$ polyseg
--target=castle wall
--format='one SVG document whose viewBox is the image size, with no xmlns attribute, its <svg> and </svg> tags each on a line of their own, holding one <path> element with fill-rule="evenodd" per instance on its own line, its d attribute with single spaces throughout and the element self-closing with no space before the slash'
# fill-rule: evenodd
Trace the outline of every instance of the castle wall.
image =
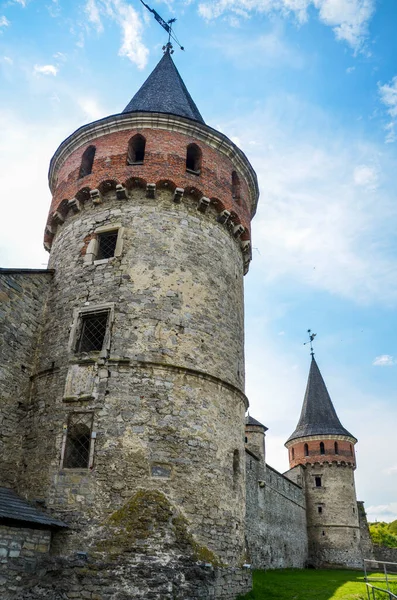
<svg viewBox="0 0 397 600">
<path fill-rule="evenodd" d="M 308 465 L 304 468 L 307 511 L 309 550 L 309 564 L 326 567 L 339 565 L 354 568 L 362 568 L 362 559 L 360 545 L 360 532 L 354 480 L 354 471 L 350 466 L 336 463 L 316 463 L 312 465 Z M 316 478 L 321 477 L 321 487 L 316 486 Z"/>
<path fill-rule="evenodd" d="M 357 504 L 360 532 L 360 545 L 362 557 L 364 559 L 374 559 L 374 546 L 370 534 L 366 513 L 364 507 L 364 502 L 358 500 Z"/>
<path fill-rule="evenodd" d="M 49 552 L 51 537 L 51 531 L 44 529 L 32 529 L 27 526 L 23 527 L 12 526 L 0 524 L 0 592 L 2 600 L 9 600 L 9 598 L 22 598 L 21 593 L 21 589 L 22 579 L 30 577 L 32 573 L 36 570 L 36 566 L 41 557 Z"/>
<path fill-rule="evenodd" d="M 247 539 L 250 559 L 254 568 L 264 569 L 289 568 L 304 568 L 307 557 L 307 539 L 305 501 L 304 492 L 301 488 L 268 465 L 263 469 L 260 462 L 247 453 L 246 458 L 247 484 L 247 508 L 246 519 Z"/>
<path fill-rule="evenodd" d="M 22 451 L 22 429 L 19 425 L 24 419 L 28 405 L 30 378 L 33 374 L 40 327 L 52 276 L 49 271 L 39 271 L 0 269 L 0 304 L 1 308 L 0 337 L 0 485 L 17 487 L 18 474 L 23 467 Z"/>
<path fill-rule="evenodd" d="M 98 207 L 88 201 L 76 215 L 70 215 L 56 233 L 50 263 L 55 272 L 43 338 L 27 426 L 31 434 L 25 449 L 28 463 L 21 485 L 28 495 L 43 498 L 56 514 L 71 525 L 71 533 L 65 533 L 58 550 L 65 554 L 74 551 L 98 552 L 98 527 L 132 501 L 142 491 L 160 491 L 172 507 L 172 513 L 187 520 L 187 530 L 195 537 L 192 553 L 197 559 L 236 567 L 244 562 L 245 472 L 243 466 L 245 397 L 243 393 L 244 377 L 243 335 L 243 260 L 239 242 L 217 220 L 212 208 L 204 215 L 197 211 L 197 200 L 187 197 L 178 205 L 173 202 L 171 190 L 158 190 L 156 198 L 148 198 L 144 190 L 136 187 L 128 200 L 119 201 L 111 191 Z M 93 453 L 91 469 L 64 469 L 61 463 L 69 415 L 85 411 L 93 414 Z M 105 352 L 99 353 L 76 353 L 76 326 L 79 311 L 108 307 L 110 316 Z M 90 264 L 85 261 L 87 242 L 96 227 L 114 223 L 123 226 L 123 248 L 120 256 Z M 155 555 L 159 543 L 154 531 L 144 539 L 145 552 Z M 111 546 L 114 532 L 100 534 Z M 51 373 L 45 370 L 50 358 L 55 364 Z"/>
</svg>

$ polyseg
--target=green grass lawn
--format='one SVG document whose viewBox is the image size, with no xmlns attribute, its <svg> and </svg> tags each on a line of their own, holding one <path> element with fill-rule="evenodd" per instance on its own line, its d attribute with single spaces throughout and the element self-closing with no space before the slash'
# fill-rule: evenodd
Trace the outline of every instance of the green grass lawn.
<svg viewBox="0 0 397 600">
<path fill-rule="evenodd" d="M 239 599 L 241 600 L 368 600 L 363 573 L 359 571 L 341 570 L 305 570 L 285 569 L 287 570 L 263 571 L 253 571 L 253 591 Z M 389 600 L 389 595 L 379 592 L 375 600 Z M 373 582 L 374 586 L 385 588 L 385 583 Z M 395 584 L 394 593 L 397 593 L 397 584 Z"/>
</svg>

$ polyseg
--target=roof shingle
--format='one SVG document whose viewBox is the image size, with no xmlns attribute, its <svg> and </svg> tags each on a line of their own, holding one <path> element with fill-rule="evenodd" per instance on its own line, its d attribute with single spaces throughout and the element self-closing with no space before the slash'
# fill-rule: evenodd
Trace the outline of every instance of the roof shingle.
<svg viewBox="0 0 397 600">
<path fill-rule="evenodd" d="M 0 487 L 0 520 L 5 519 L 33 524 L 46 525 L 50 528 L 53 527 L 58 527 L 63 528 L 68 526 L 61 521 L 52 518 L 43 513 L 21 498 L 12 490 L 4 487 Z"/>
<path fill-rule="evenodd" d="M 168 51 L 166 52 L 160 61 L 144 83 L 123 111 L 123 113 L 138 112 L 155 112 L 172 114 L 192 119 L 204 124 L 204 121 L 197 107 L 189 93 Z"/>
<path fill-rule="evenodd" d="M 307 386 L 300 418 L 296 429 L 288 439 L 287 442 L 297 438 L 316 435 L 344 435 L 355 439 L 354 436 L 343 427 L 336 413 L 324 381 L 314 357 L 312 359 Z"/>
</svg>

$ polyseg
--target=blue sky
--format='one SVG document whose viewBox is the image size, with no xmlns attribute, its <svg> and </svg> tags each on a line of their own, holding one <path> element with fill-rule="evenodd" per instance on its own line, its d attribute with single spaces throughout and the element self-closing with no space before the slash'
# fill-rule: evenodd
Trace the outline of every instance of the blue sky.
<svg viewBox="0 0 397 600">
<path fill-rule="evenodd" d="M 397 3 L 393 0 L 170 0 L 166 2 L 152 0 L 151 5 L 167 19 L 177 15 L 176 33 L 187 51 L 175 50 L 174 59 L 206 122 L 230 136 L 246 153 L 258 173 L 261 192 L 260 204 L 253 226 L 253 261 L 246 282 L 246 345 L 247 391 L 251 404 L 251 414 L 269 426 L 267 437 L 268 462 L 281 471 L 288 469 L 284 442 L 297 425 L 311 357 L 303 345 L 308 327 L 317 332 L 316 357 L 343 425 L 358 437 L 356 482 L 359 499 L 364 500 L 371 520 L 397 519 L 397 454 L 395 448 L 397 417 L 397 316 L 397 236 L 396 170 L 397 162 Z M 161 47 L 166 40 L 162 30 L 138 0 L 8 0 L 0 4 L 0 179 L 3 193 L 0 244 L 1 264 L 8 267 L 46 267 L 47 255 L 42 249 L 42 236 L 50 199 L 46 178 L 49 160 L 59 143 L 80 125 L 122 110 L 161 57 Z"/>
</svg>

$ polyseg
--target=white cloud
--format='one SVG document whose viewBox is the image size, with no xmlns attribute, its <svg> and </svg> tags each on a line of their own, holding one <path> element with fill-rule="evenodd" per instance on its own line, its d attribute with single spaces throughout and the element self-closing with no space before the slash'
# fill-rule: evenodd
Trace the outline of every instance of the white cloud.
<svg viewBox="0 0 397 600">
<path fill-rule="evenodd" d="M 397 465 L 394 465 L 394 466 L 387 468 L 383 471 L 388 475 L 397 475 Z"/>
<path fill-rule="evenodd" d="M 1 29 L 1 28 L 9 26 L 10 24 L 9 20 L 4 16 L 0 16 L 0 31 Z"/>
<path fill-rule="evenodd" d="M 77 102 L 79 107 L 83 110 L 84 116 L 84 120 L 91 121 L 99 119 L 107 115 L 107 111 L 101 107 L 96 99 L 91 97 L 85 97 L 81 98 L 78 98 Z"/>
<path fill-rule="evenodd" d="M 119 56 L 124 56 L 137 65 L 141 70 L 146 66 L 149 52 L 142 40 L 142 36 L 143 26 L 142 21 L 138 13 L 133 7 L 123 0 L 87 0 L 85 8 L 90 23 L 92 23 L 98 33 L 102 33 L 104 29 L 103 20 L 110 18 L 119 25 L 122 33 L 122 39 L 119 51 Z"/>
<path fill-rule="evenodd" d="M 383 85 L 378 84 L 380 97 L 382 103 L 387 107 L 387 111 L 390 117 L 390 121 L 385 128 L 387 132 L 386 141 L 388 143 L 394 142 L 397 138 L 396 134 L 397 116 L 397 75 L 388 83 Z"/>
<path fill-rule="evenodd" d="M 277 26 L 273 30 L 256 37 L 249 38 L 243 37 L 237 33 L 221 36 L 217 36 L 209 42 L 209 47 L 221 51 L 223 55 L 234 62 L 239 68 L 250 69 L 254 69 L 258 67 L 279 68 L 283 65 L 293 68 L 303 68 L 303 60 L 299 48 L 291 46 L 285 38 L 281 27 Z"/>
<path fill-rule="evenodd" d="M 26 7 L 26 5 L 29 0 L 11 0 L 11 2 L 21 5 L 22 7 Z"/>
<path fill-rule="evenodd" d="M 1 62 L 3 62 L 9 65 L 13 65 L 14 62 L 13 59 L 7 56 L 3 56 L 1 60 Z"/>
<path fill-rule="evenodd" d="M 374 12 L 375 0 L 220 0 L 216 2 L 203 2 L 199 4 L 199 14 L 209 21 L 230 12 L 241 18 L 246 18 L 258 12 L 268 14 L 276 11 L 286 16 L 290 14 L 294 15 L 299 23 L 307 21 L 310 7 L 317 8 L 319 20 L 326 25 L 332 27 L 337 39 L 347 42 L 354 50 L 360 49 L 367 35 L 369 22 Z"/>
<path fill-rule="evenodd" d="M 95 0 L 87 0 L 85 7 L 85 11 L 87 15 L 89 20 L 94 26 L 98 33 L 101 33 L 103 30 L 103 26 L 100 15 L 100 10 Z"/>
<path fill-rule="evenodd" d="M 278 96 L 269 99 L 249 115 L 221 125 L 221 129 L 230 137 L 239 137 L 242 148 L 249 149 L 249 156 L 258 175 L 261 193 L 257 215 L 253 221 L 253 234 L 254 264 L 264 283 L 275 282 L 284 285 L 297 285 L 301 288 L 322 290 L 364 304 L 379 303 L 393 306 L 397 301 L 397 287 L 396 266 L 393 256 L 394 232 L 397 225 L 397 208 L 394 201 L 393 158 L 386 152 L 381 153 L 380 147 L 344 131 L 339 132 L 326 114 L 289 96 Z"/>
<path fill-rule="evenodd" d="M 352 67 L 348 67 L 346 70 L 346 73 L 349 74 L 353 72 L 354 72 L 355 68 L 353 65 Z"/>
<path fill-rule="evenodd" d="M 353 174 L 353 179 L 355 184 L 371 190 L 376 189 L 378 184 L 378 174 L 376 169 L 368 165 L 360 165 L 355 168 Z"/>
<path fill-rule="evenodd" d="M 58 67 L 48 64 L 50 65 L 35 65 L 34 68 L 34 74 L 49 75 L 56 76 L 58 72 Z"/>
<path fill-rule="evenodd" d="M 372 522 L 375 521 L 383 521 L 390 522 L 397 519 L 397 502 L 390 502 L 392 503 L 373 506 L 369 506 L 366 510 L 368 521 Z"/>
<path fill-rule="evenodd" d="M 381 355 L 376 357 L 373 362 L 372 364 L 375 366 L 392 366 L 396 364 L 397 364 L 396 360 L 393 356 L 385 354 L 386 355 Z"/>
</svg>

